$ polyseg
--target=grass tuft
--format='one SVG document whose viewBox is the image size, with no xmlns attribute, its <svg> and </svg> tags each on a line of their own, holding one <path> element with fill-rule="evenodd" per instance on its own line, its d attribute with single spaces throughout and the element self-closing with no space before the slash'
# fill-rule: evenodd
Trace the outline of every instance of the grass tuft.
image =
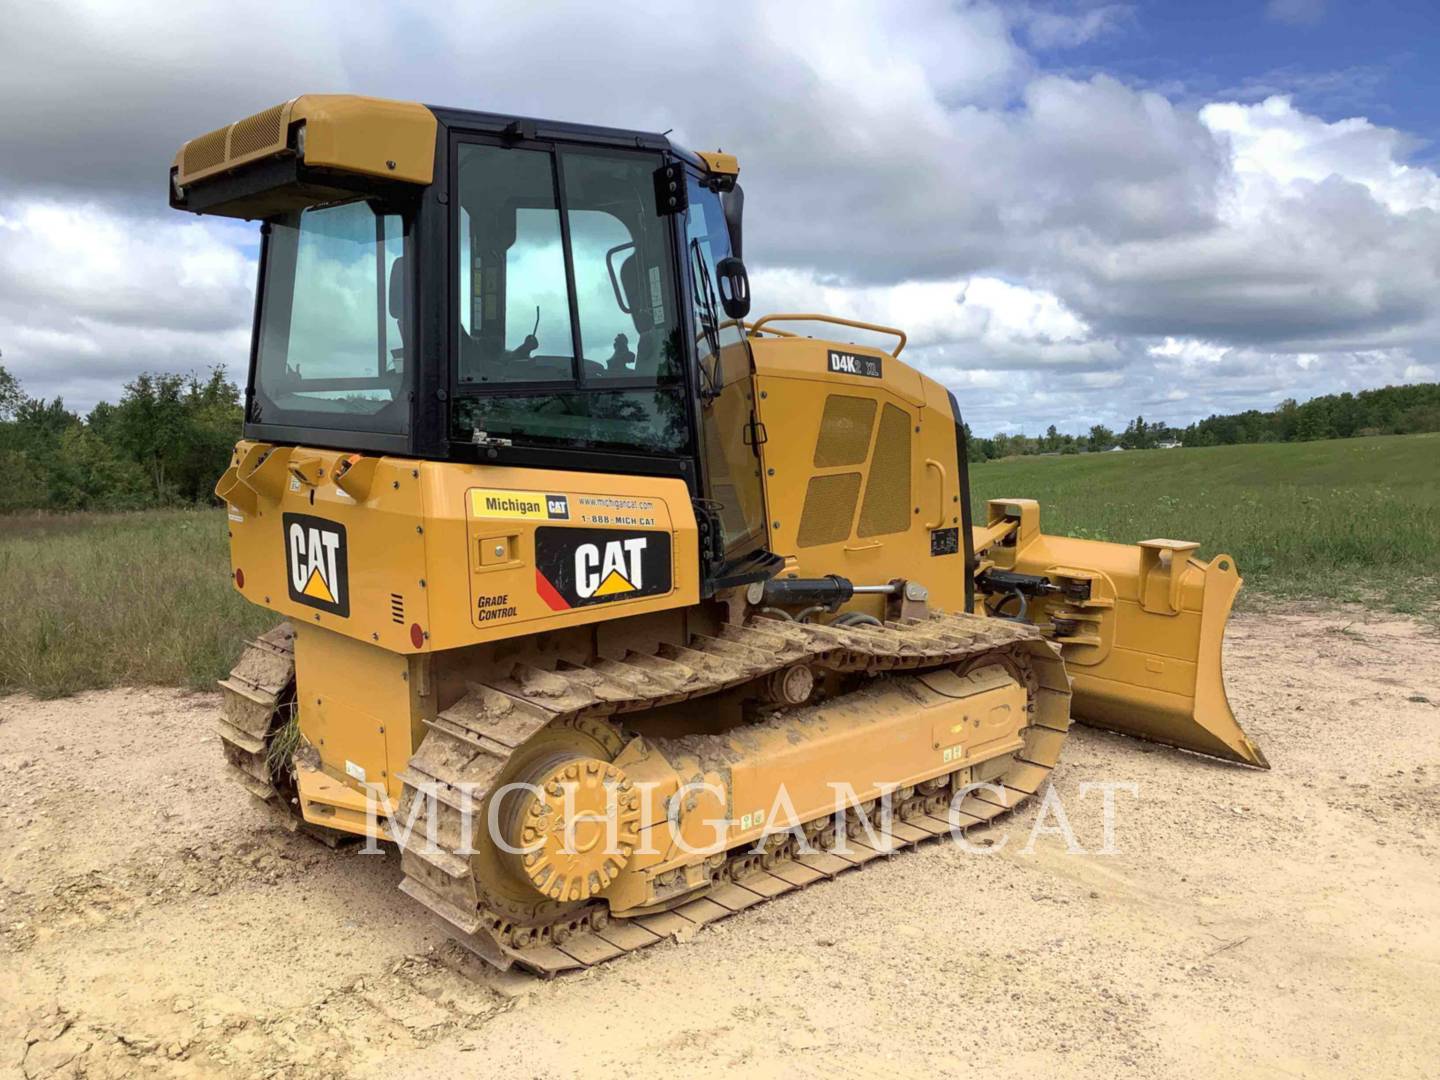
<svg viewBox="0 0 1440 1080">
<path fill-rule="evenodd" d="M 289 714 L 286 720 L 276 729 L 267 749 L 267 765 L 272 776 L 288 775 L 292 768 L 292 757 L 300 745 L 302 737 L 299 724 L 299 711 L 292 698 L 289 704 Z"/>
</svg>

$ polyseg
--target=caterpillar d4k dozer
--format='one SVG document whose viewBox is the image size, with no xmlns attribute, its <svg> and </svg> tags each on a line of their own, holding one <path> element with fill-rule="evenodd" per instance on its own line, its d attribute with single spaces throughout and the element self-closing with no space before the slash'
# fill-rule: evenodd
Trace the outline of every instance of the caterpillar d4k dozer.
<svg viewBox="0 0 1440 1080">
<path fill-rule="evenodd" d="M 1240 579 L 1230 558 L 1198 559 L 1195 544 L 1158 538 L 1133 547 L 1044 535 L 1035 502 L 999 499 L 972 523 L 960 406 L 945 388 L 900 361 L 904 332 L 817 314 L 749 316 L 736 159 L 724 153 L 691 153 L 656 135 L 346 96 L 303 96 L 185 143 L 169 176 L 174 208 L 263 222 L 243 440 L 215 491 L 228 506 L 235 588 L 287 620 L 248 649 L 224 686 L 223 750 L 241 782 L 324 836 L 365 835 L 401 846 L 405 890 L 489 961 L 547 974 L 599 962 L 850 868 L 881 853 L 992 821 L 1038 791 L 1056 762 L 1071 718 L 1253 766 L 1266 763 L 1230 714 L 1220 670 L 1222 632 Z M 797 324 L 870 330 L 889 350 L 800 337 Z"/>
</svg>

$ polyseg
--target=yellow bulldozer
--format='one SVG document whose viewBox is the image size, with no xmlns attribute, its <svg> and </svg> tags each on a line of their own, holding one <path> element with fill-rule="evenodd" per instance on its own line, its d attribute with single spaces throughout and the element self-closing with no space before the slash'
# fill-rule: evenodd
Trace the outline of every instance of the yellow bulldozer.
<svg viewBox="0 0 1440 1080">
<path fill-rule="evenodd" d="M 814 312 L 751 316 L 736 157 L 684 149 L 662 135 L 343 95 L 306 95 L 185 142 L 169 174 L 173 208 L 262 222 L 243 437 L 215 491 L 227 507 L 235 589 L 286 620 L 248 648 L 223 686 L 222 749 L 238 780 L 320 838 L 363 837 L 400 846 L 404 890 L 489 962 L 549 974 L 602 962 L 908 846 L 990 823 L 1042 789 L 1074 716 L 1086 723 L 1257 767 L 1267 763 L 1230 712 L 1221 672 L 1221 638 L 1241 578 L 1229 556 L 1200 560 L 1195 543 L 1159 538 L 1131 546 L 1046 535 L 1034 500 L 996 499 L 972 522 L 964 428 L 955 394 L 902 361 L 904 331 Z M 823 325 L 862 343 L 806 336 Z"/>
</svg>

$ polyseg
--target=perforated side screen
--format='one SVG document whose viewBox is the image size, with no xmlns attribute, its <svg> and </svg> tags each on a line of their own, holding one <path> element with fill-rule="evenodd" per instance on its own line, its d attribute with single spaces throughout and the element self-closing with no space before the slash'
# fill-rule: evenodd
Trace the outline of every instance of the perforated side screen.
<svg viewBox="0 0 1440 1080">
<path fill-rule="evenodd" d="M 808 484 L 804 507 L 797 537 L 797 545 L 803 548 L 842 541 L 849 538 L 862 478 L 859 472 L 812 477 Z"/>
<path fill-rule="evenodd" d="M 882 412 L 857 532 L 859 538 L 905 531 L 909 527 L 911 515 L 911 422 L 907 412 L 887 403 Z"/>
<path fill-rule="evenodd" d="M 239 121 L 233 126 L 230 137 L 229 157 L 236 158 L 274 146 L 281 142 L 281 129 L 284 106 L 279 105 Z"/>
<path fill-rule="evenodd" d="M 184 152 L 184 169 L 186 173 L 191 173 L 220 164 L 225 160 L 228 132 L 228 128 L 222 128 L 190 141 L 186 146 Z"/>
<path fill-rule="evenodd" d="M 813 465 L 818 468 L 863 464 L 868 453 L 876 408 L 875 399 L 833 394 L 827 398 L 814 455 Z"/>
</svg>

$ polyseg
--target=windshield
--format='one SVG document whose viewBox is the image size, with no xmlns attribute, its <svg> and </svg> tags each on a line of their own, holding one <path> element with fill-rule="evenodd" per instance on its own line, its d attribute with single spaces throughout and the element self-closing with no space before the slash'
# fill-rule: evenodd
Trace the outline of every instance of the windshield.
<svg viewBox="0 0 1440 1080">
<path fill-rule="evenodd" d="M 464 142 L 458 149 L 455 398 L 452 407 L 452 437 L 468 441 L 509 440 L 514 444 L 672 453 L 688 452 L 690 445 L 669 221 L 656 212 L 653 174 L 661 162 L 658 154 L 570 148 L 536 149 Z"/>
<path fill-rule="evenodd" d="M 405 222 L 399 214 L 382 212 L 363 201 L 293 212 L 268 223 L 254 394 L 249 422 L 401 433 L 408 429 L 408 375 L 404 342 L 408 308 L 408 285 L 405 272 Z"/>
</svg>

